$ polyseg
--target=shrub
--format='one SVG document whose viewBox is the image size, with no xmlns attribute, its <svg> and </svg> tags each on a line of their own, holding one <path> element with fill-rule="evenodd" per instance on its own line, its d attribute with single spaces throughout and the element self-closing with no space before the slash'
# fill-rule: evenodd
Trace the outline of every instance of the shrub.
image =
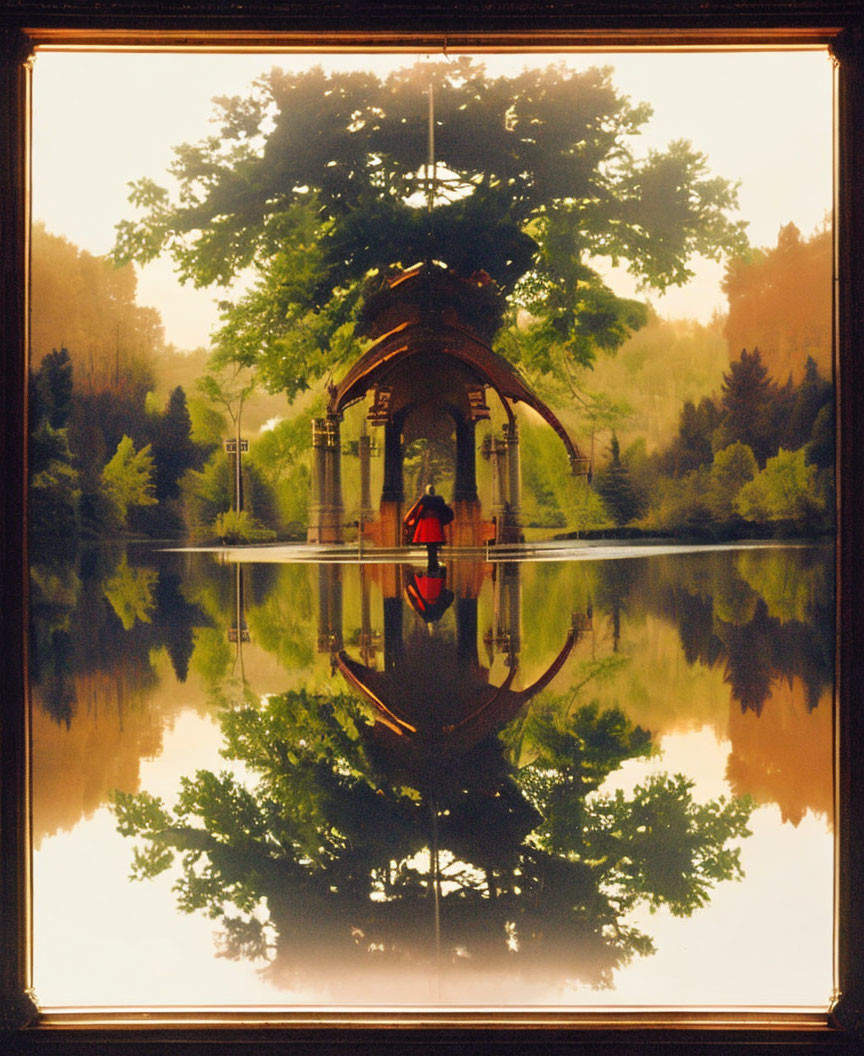
<svg viewBox="0 0 864 1056">
<path fill-rule="evenodd" d="M 212 526 L 212 533 L 224 543 L 231 544 L 261 542 L 267 542 L 275 540 L 276 532 L 261 525 L 252 518 L 246 510 L 240 511 L 230 510 L 218 514 Z"/>
</svg>

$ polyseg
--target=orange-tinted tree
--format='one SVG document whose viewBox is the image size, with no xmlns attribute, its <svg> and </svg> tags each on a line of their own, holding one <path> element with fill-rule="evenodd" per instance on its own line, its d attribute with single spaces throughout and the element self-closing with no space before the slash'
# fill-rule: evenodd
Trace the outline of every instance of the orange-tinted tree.
<svg viewBox="0 0 864 1056">
<path fill-rule="evenodd" d="M 164 337 L 160 316 L 155 309 L 136 304 L 137 280 L 133 266 L 117 267 L 110 261 L 81 249 L 66 238 L 49 233 L 42 223 L 33 226 L 32 257 L 32 299 L 31 362 L 38 363 L 55 348 L 66 347 L 72 363 L 75 388 L 82 391 L 126 390 L 152 387 L 153 358 L 163 349 Z"/>
<path fill-rule="evenodd" d="M 730 303 L 725 333 L 730 353 L 735 354 L 742 348 L 758 348 L 770 375 L 782 385 L 790 376 L 796 384 L 803 379 L 808 356 L 813 358 L 823 377 L 831 378 L 831 305 L 832 259 L 831 232 L 827 227 L 804 239 L 795 224 L 790 223 L 780 229 L 776 248 L 755 250 L 730 262 L 722 285 Z"/>
</svg>

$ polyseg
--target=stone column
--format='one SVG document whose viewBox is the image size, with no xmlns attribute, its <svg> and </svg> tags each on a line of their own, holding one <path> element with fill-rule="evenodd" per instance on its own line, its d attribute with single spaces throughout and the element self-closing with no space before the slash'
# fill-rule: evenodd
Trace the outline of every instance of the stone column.
<svg viewBox="0 0 864 1056">
<path fill-rule="evenodd" d="M 358 445 L 360 480 L 360 496 L 361 518 L 364 523 L 368 523 L 374 518 L 374 511 L 371 504 L 371 439 L 365 432 L 360 436 Z"/>
<path fill-rule="evenodd" d="M 399 547 L 402 542 L 402 514 L 404 495 L 403 470 L 403 455 L 401 437 L 401 422 L 391 420 L 385 421 L 384 432 L 384 475 L 380 506 L 378 533 L 378 542 L 385 547 Z"/>
<path fill-rule="evenodd" d="M 505 458 L 506 448 L 502 439 L 491 437 L 489 447 L 489 454 L 491 469 L 492 483 L 491 514 L 499 525 L 506 512 L 506 496 L 507 490 L 505 472 Z"/>
<path fill-rule="evenodd" d="M 487 644 L 494 645 L 494 652 L 507 654 L 509 662 L 517 657 L 521 646 L 521 584 L 519 563 L 514 562 L 507 562 L 497 565 L 493 581 L 493 633 L 489 638 Z"/>
<path fill-rule="evenodd" d="M 517 658 L 521 647 L 521 588 L 520 565 L 515 562 L 508 562 L 500 566 L 500 579 L 501 601 L 500 613 L 502 620 L 504 633 L 509 643 L 509 652 L 511 659 Z"/>
<path fill-rule="evenodd" d="M 460 668 L 468 672 L 473 672 L 479 669 L 478 642 L 478 597 L 469 597 L 457 596 L 456 605 L 457 653 Z"/>
<path fill-rule="evenodd" d="M 398 665 L 404 655 L 403 632 L 403 602 L 401 596 L 383 598 L 384 658 L 384 664 L 385 670 L 389 671 Z"/>
<path fill-rule="evenodd" d="M 341 489 L 341 446 L 339 418 L 328 414 L 327 418 L 314 419 L 312 429 L 313 464 L 312 479 L 312 500 L 310 508 L 310 522 L 307 535 L 308 542 L 323 543 L 339 543 L 343 541 L 342 533 L 343 507 Z"/>
<path fill-rule="evenodd" d="M 506 451 L 507 499 L 509 517 L 509 521 L 512 526 L 518 526 L 521 501 L 521 478 L 519 444 L 518 425 L 515 421 L 505 425 L 503 429 L 504 443 Z"/>
<path fill-rule="evenodd" d="M 384 449 L 384 476 L 381 501 L 396 502 L 401 503 L 404 499 L 403 464 L 403 456 L 401 440 L 401 425 L 392 420 L 388 420 L 385 424 Z"/>
<path fill-rule="evenodd" d="M 327 432 L 325 485 L 325 498 L 330 516 L 334 542 L 342 542 L 342 523 L 344 511 L 341 487 L 341 438 L 340 421 L 338 417 L 328 415 L 326 420 Z"/>
<path fill-rule="evenodd" d="M 470 419 L 456 419 L 456 457 L 454 490 L 453 497 L 454 501 L 476 501 L 478 497 L 476 479 L 475 422 Z"/>
<path fill-rule="evenodd" d="M 318 575 L 318 651 L 322 653 L 334 653 L 342 648 L 342 596 L 341 569 L 339 565 L 334 563 L 319 564 Z"/>
</svg>

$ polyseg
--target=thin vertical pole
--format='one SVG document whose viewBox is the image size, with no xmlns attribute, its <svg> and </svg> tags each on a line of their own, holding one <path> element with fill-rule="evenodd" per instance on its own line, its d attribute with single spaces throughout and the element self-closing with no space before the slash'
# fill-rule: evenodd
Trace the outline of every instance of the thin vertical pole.
<svg viewBox="0 0 864 1056">
<path fill-rule="evenodd" d="M 428 94 L 428 144 L 427 177 L 427 210 L 431 214 L 434 205 L 435 187 L 437 176 L 436 169 L 434 123 L 435 118 L 434 105 L 434 86 L 430 83 Z"/>
</svg>

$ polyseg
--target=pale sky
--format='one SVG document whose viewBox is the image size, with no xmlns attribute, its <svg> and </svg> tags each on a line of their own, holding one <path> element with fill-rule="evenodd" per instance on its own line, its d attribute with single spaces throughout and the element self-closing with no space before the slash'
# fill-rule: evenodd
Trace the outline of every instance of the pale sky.
<svg viewBox="0 0 864 1056">
<path fill-rule="evenodd" d="M 76 53 L 39 51 L 34 70 L 33 216 L 53 233 L 63 235 L 91 253 L 106 254 L 113 244 L 115 223 L 136 215 L 126 199 L 128 182 L 145 176 L 171 186 L 166 172 L 174 146 L 210 135 L 213 96 L 244 94 L 254 79 L 274 66 L 294 70 L 320 64 L 340 69 L 370 67 L 381 73 L 433 55 L 306 55 L 278 54 Z M 779 228 L 792 220 L 806 236 L 822 223 L 831 205 L 832 163 L 832 67 L 826 51 L 650 53 L 603 53 L 560 55 L 487 55 L 483 59 L 493 74 L 516 72 L 527 64 L 564 60 L 580 69 L 594 64 L 614 67 L 613 82 L 635 102 L 648 101 L 655 115 L 645 127 L 636 153 L 665 148 L 671 140 L 685 138 L 707 155 L 713 173 L 740 182 L 738 216 L 746 220 L 752 245 L 774 245 Z M 213 302 L 225 293 L 180 287 L 167 259 L 147 266 L 140 275 L 138 302 L 160 310 L 168 339 L 182 349 L 204 344 L 218 317 Z M 723 310 L 722 266 L 702 261 L 692 284 L 651 300 L 662 315 L 708 320 L 715 309 Z M 620 294 L 635 293 L 627 275 L 610 279 Z"/>
<path fill-rule="evenodd" d="M 460 990 L 441 994 L 446 1005 L 646 1006 L 651 1005 L 827 1007 L 832 986 L 833 836 L 823 820 L 808 813 L 797 827 L 782 823 L 778 807 L 769 803 L 756 809 L 749 824 L 752 835 L 740 843 L 745 880 L 718 884 L 707 905 L 685 919 L 643 908 L 626 921 L 653 937 L 658 951 L 615 972 L 614 990 L 595 990 L 563 981 L 554 989 L 527 974 L 486 977 L 482 972 L 460 977 Z M 134 1005 L 328 1005 L 333 1001 L 325 980 L 298 981 L 287 991 L 273 985 L 261 971 L 265 963 L 228 960 L 216 955 L 219 925 L 201 913 L 177 913 L 176 869 L 146 882 L 130 882 L 131 843 L 116 836 L 116 821 L 105 806 L 73 829 L 44 839 L 35 860 L 34 889 L 35 988 L 44 1008 Z M 724 774 L 731 743 L 705 728 L 662 737 L 662 755 L 649 760 L 632 760 L 611 776 L 603 791 L 632 786 L 653 772 L 685 773 L 695 781 L 694 797 L 698 802 L 730 793 Z M 185 710 L 166 733 L 159 758 L 141 763 L 141 788 L 172 803 L 182 775 L 229 768 L 219 752 L 223 740 L 213 719 Z M 385 986 L 394 1005 L 415 1005 L 429 972 L 408 966 Z M 353 980 L 359 1004 L 365 989 L 382 992 L 380 975 L 370 965 L 367 978 Z"/>
</svg>

